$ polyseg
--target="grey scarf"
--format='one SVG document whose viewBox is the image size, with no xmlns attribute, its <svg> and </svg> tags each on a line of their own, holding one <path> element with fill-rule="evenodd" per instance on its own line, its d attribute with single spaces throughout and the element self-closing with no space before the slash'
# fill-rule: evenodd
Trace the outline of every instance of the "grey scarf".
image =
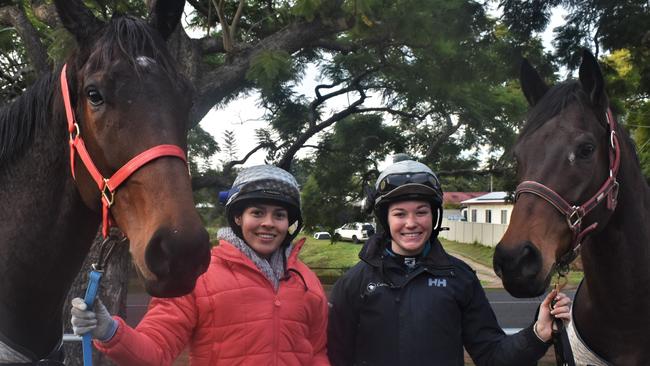
<svg viewBox="0 0 650 366">
<path fill-rule="evenodd" d="M 284 277 L 285 273 L 285 267 L 286 260 L 291 252 L 293 245 L 289 244 L 283 251 L 281 247 L 273 253 L 268 260 L 260 256 L 244 241 L 234 233 L 230 227 L 226 227 L 219 230 L 216 237 L 220 240 L 224 240 L 230 243 L 238 249 L 247 257 L 252 260 L 256 266 L 271 283 L 275 291 L 277 292 L 280 279 Z"/>
</svg>

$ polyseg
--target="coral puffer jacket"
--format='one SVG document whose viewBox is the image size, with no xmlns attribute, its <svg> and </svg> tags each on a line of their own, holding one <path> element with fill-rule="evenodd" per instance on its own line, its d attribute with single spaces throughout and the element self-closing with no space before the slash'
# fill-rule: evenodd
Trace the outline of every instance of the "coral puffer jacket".
<svg viewBox="0 0 650 366">
<path fill-rule="evenodd" d="M 304 243 L 304 239 L 296 244 L 287 261 L 287 279 L 281 280 L 277 294 L 270 282 L 246 255 L 223 239 L 218 247 L 213 248 L 211 261 L 208 271 L 199 278 L 193 292 L 182 297 L 166 299 L 153 298 L 150 304 L 148 312 L 135 329 L 129 327 L 118 316 L 119 327 L 113 338 L 106 343 L 95 341 L 96 347 L 120 365 L 170 365 L 188 344 L 191 365 L 329 365 L 326 353 L 327 302 L 322 286 L 313 272 L 297 258 L 300 249 Z"/>
</svg>

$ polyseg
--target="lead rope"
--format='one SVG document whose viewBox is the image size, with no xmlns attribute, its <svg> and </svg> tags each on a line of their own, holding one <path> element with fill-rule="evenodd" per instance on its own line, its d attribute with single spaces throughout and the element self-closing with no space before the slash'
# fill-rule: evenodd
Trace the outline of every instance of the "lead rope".
<svg viewBox="0 0 650 366">
<path fill-rule="evenodd" d="M 569 339 L 562 319 L 556 319 L 553 320 L 552 331 L 552 339 L 555 351 L 556 365 L 561 366 L 575 366 L 574 360 Z M 569 264 L 567 263 L 557 268 L 557 276 L 555 284 L 555 289 L 558 293 L 568 283 L 567 275 L 569 271 Z M 556 303 L 555 299 L 550 303 L 550 308 L 553 309 Z"/>
<path fill-rule="evenodd" d="M 91 270 L 89 273 L 89 280 L 84 299 L 88 310 L 92 310 L 97 296 L 102 276 L 105 268 L 115 248 L 119 244 L 123 243 L 128 239 L 124 236 L 120 238 L 112 234 L 105 235 L 100 247 L 99 255 L 96 263 L 91 264 Z M 84 366 L 92 366 L 92 336 L 91 332 L 86 332 L 82 338 L 83 360 Z"/>
</svg>

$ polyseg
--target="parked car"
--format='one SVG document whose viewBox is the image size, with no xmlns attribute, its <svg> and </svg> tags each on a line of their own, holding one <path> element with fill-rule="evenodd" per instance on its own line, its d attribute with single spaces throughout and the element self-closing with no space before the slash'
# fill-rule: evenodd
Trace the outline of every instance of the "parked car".
<svg viewBox="0 0 650 366">
<path fill-rule="evenodd" d="M 366 223 L 355 222 L 346 224 L 339 228 L 334 231 L 335 235 L 338 235 L 343 240 L 350 240 L 355 243 L 358 243 L 366 240 L 375 233 L 375 227 L 370 223 Z"/>
<path fill-rule="evenodd" d="M 327 240 L 331 239 L 331 235 L 327 232 L 317 232 L 313 234 L 313 238 L 317 239 L 318 240 Z"/>
</svg>

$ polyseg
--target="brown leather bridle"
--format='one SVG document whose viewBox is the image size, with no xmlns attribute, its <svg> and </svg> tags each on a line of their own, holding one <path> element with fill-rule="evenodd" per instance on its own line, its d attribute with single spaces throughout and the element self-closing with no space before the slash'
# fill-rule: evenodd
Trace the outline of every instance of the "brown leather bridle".
<svg viewBox="0 0 650 366">
<path fill-rule="evenodd" d="M 609 176 L 595 195 L 581 205 L 571 205 L 556 192 L 543 184 L 535 181 L 524 181 L 517 186 L 515 193 L 515 202 L 522 193 L 529 193 L 538 196 L 550 204 L 565 216 L 568 225 L 572 233 L 572 243 L 570 249 L 555 263 L 558 269 L 565 268 L 578 256 L 581 245 L 586 235 L 596 229 L 599 222 L 595 222 L 582 230 L 582 223 L 585 216 L 606 199 L 608 209 L 612 211 L 616 208 L 619 184 L 616 180 L 620 163 L 620 146 L 616 134 L 617 123 L 610 109 L 608 107 L 606 115 L 610 135 L 609 154 Z"/>
<path fill-rule="evenodd" d="M 119 169 L 109 178 L 105 178 L 97 168 L 93 162 L 86 148 L 80 133 L 79 125 L 76 121 L 74 112 L 71 104 L 66 74 L 67 65 L 64 65 L 61 71 L 60 79 L 61 85 L 61 90 L 65 107 L 68 125 L 70 153 L 70 165 L 73 178 L 75 179 L 75 152 L 79 157 L 97 185 L 101 194 L 102 208 L 102 233 L 105 239 L 108 237 L 109 228 L 113 224 L 109 214 L 110 208 L 114 204 L 115 192 L 120 185 L 136 171 L 146 164 L 161 157 L 169 156 L 178 158 L 187 164 L 185 153 L 180 147 L 175 145 L 163 144 L 155 146 L 142 152 L 130 160 Z"/>
</svg>

